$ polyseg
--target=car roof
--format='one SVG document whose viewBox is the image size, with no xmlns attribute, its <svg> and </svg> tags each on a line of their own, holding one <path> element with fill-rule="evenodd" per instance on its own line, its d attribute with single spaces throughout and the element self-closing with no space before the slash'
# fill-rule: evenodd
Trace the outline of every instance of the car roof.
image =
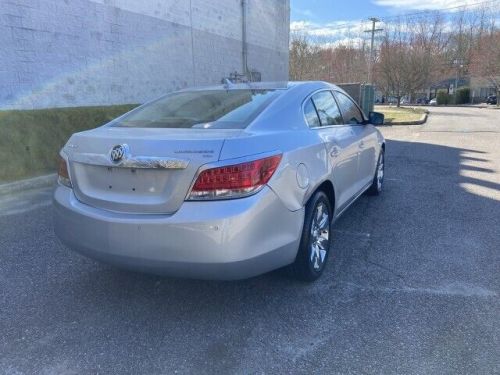
<svg viewBox="0 0 500 375">
<path fill-rule="evenodd" d="M 247 129 L 250 131 L 268 131 L 298 129 L 307 127 L 304 118 L 303 105 L 306 99 L 312 94 L 318 91 L 325 90 L 336 90 L 344 93 L 346 92 L 337 86 L 327 82 L 319 81 L 295 81 L 287 82 L 286 89 L 271 102 L 249 125 Z"/>
<path fill-rule="evenodd" d="M 295 87 L 307 87 L 313 90 L 324 88 L 331 88 L 336 85 L 330 83 L 321 81 L 264 81 L 260 82 L 232 83 L 206 86 L 201 86 L 190 88 L 186 88 L 179 91 L 195 91 L 228 90 L 228 91 L 235 90 L 288 90 Z"/>
<path fill-rule="evenodd" d="M 299 123 L 304 122 L 302 103 L 307 96 L 316 91 L 323 90 L 337 90 L 345 93 L 345 91 L 336 85 L 322 81 L 293 81 L 265 82 L 232 83 L 207 86 L 199 86 L 176 91 L 177 93 L 188 92 L 219 91 L 223 90 L 228 92 L 242 90 L 279 90 L 280 92 L 255 118 L 251 120 L 246 129 L 254 131 L 264 130 L 265 131 L 282 130 L 286 124 Z M 283 113 L 286 113 L 288 120 L 284 120 Z M 303 125 L 308 126 L 304 123 Z"/>
</svg>

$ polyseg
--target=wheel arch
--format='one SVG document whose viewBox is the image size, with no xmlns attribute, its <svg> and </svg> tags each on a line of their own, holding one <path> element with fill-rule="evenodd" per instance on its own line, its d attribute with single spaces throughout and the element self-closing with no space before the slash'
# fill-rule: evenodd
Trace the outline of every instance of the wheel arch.
<svg viewBox="0 0 500 375">
<path fill-rule="evenodd" d="M 315 188 L 311 190 L 311 192 L 307 198 L 306 202 L 307 202 L 319 191 L 323 191 L 327 196 L 329 200 L 331 207 L 332 211 L 332 215 L 334 215 L 336 210 L 335 189 L 333 183 L 329 180 L 327 179 L 318 184 Z"/>
</svg>

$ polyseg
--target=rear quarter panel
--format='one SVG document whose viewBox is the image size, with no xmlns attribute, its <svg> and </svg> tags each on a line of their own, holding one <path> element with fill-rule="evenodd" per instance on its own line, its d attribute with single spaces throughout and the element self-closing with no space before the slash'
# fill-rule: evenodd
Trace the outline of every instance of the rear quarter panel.
<svg viewBox="0 0 500 375">
<path fill-rule="evenodd" d="M 230 159 L 263 153 L 282 153 L 282 160 L 279 167 L 268 184 L 271 188 L 283 202 L 288 209 L 293 211 L 301 209 L 316 187 L 329 177 L 329 168 L 326 149 L 325 145 L 317 133 L 305 129 L 286 132 L 272 132 L 234 139 L 226 140 L 221 155 L 221 160 Z"/>
</svg>

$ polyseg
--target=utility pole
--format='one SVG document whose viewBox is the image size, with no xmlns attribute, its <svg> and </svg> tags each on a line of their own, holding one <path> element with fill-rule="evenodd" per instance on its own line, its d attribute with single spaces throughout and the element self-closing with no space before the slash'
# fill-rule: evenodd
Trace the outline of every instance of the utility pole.
<svg viewBox="0 0 500 375">
<path fill-rule="evenodd" d="M 368 84 L 371 84 L 372 78 L 372 66 L 374 58 L 373 54 L 374 52 L 374 42 L 375 32 L 379 32 L 384 30 L 381 28 L 376 29 L 376 23 L 381 21 L 375 17 L 372 17 L 368 19 L 373 22 L 372 23 L 372 27 L 370 30 L 366 30 L 363 32 L 371 33 L 370 55 L 369 59 L 368 70 Z"/>
<path fill-rule="evenodd" d="M 457 104 L 457 100 L 458 88 L 460 76 L 460 72 L 463 67 L 463 60 L 461 59 L 455 59 L 453 62 L 453 64 L 456 68 L 456 72 L 454 90 L 454 104 Z"/>
</svg>

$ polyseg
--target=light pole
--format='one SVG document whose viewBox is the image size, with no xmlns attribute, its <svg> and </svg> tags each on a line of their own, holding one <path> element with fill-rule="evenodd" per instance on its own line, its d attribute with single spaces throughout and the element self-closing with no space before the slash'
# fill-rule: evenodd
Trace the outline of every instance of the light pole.
<svg viewBox="0 0 500 375">
<path fill-rule="evenodd" d="M 454 103 L 455 105 L 458 104 L 457 102 L 458 86 L 460 71 L 463 67 L 463 60 L 461 59 L 455 59 L 453 62 L 457 69 L 456 72 L 455 80 L 454 93 Z"/>
</svg>

